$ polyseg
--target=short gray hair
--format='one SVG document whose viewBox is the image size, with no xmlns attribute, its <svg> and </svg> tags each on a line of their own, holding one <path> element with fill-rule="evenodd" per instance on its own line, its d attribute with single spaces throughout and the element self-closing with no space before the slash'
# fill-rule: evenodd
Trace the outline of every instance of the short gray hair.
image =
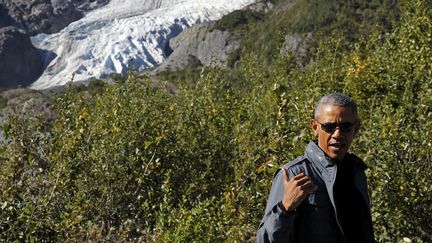
<svg viewBox="0 0 432 243">
<path fill-rule="evenodd" d="M 357 110 L 357 106 L 353 99 L 345 94 L 336 92 L 337 93 L 333 93 L 327 94 L 320 99 L 317 103 L 315 107 L 315 109 L 314 118 L 317 119 L 323 105 L 334 105 L 351 108 L 351 109 L 358 120 L 359 120 L 359 118 Z"/>
</svg>

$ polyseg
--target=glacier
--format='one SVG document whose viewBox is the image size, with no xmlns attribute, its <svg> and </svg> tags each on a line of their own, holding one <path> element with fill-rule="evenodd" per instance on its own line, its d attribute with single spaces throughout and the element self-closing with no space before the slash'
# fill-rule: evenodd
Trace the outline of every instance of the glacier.
<svg viewBox="0 0 432 243">
<path fill-rule="evenodd" d="M 29 88 L 36 89 L 46 89 L 54 86 L 63 85 L 71 81 L 82 81 L 97 78 L 101 79 L 113 73 L 125 75 L 127 71 L 131 67 L 139 71 L 162 63 L 167 57 L 166 49 L 169 40 L 187 28 L 200 23 L 216 20 L 235 10 L 241 9 L 255 2 L 257 0 L 219 0 L 215 1 L 209 0 L 112 0 L 107 5 L 89 12 L 81 19 L 72 23 L 56 34 L 40 34 L 31 38 L 32 44 L 43 52 L 46 67 L 43 73 Z"/>
</svg>

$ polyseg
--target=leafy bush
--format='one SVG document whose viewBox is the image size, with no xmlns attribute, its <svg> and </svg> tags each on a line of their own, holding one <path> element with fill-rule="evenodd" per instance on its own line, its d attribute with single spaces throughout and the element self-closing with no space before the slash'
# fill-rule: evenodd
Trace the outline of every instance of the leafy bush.
<svg viewBox="0 0 432 243">
<path fill-rule="evenodd" d="M 6 107 L 7 105 L 7 103 L 8 99 L 2 96 L 0 96 L 0 110 Z"/>
</svg>

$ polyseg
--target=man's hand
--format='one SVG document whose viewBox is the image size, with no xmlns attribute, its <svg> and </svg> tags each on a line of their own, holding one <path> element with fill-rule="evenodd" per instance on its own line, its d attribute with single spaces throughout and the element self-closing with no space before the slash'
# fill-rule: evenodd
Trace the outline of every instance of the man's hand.
<svg viewBox="0 0 432 243">
<path fill-rule="evenodd" d="M 311 180 L 311 178 L 301 173 L 291 178 L 289 178 L 287 170 L 283 168 L 282 169 L 284 188 L 284 195 L 282 201 L 284 207 L 287 212 L 294 210 L 307 196 L 310 193 L 318 189 Z"/>
</svg>

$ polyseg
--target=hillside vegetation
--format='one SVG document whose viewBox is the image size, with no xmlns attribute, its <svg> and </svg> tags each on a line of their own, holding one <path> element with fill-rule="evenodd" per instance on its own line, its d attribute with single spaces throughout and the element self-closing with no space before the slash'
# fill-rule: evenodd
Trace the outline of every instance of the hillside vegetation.
<svg viewBox="0 0 432 243">
<path fill-rule="evenodd" d="M 148 79 L 133 72 L 124 80 L 120 79 L 112 85 L 98 86 L 99 91 L 90 96 L 73 88 L 56 97 L 56 118 L 48 121 L 40 117 L 13 117 L 2 127 L 6 139 L 0 146 L 0 238 L 6 241 L 55 242 L 64 240 L 71 241 L 212 242 L 254 242 L 256 230 L 263 214 L 273 174 L 278 166 L 302 154 L 307 142 L 314 137 L 308 125 L 315 103 L 325 93 L 339 91 L 351 95 L 358 103 L 363 126 L 351 149 L 369 165 L 367 172 L 372 202 L 372 216 L 378 242 L 432 242 L 432 73 L 432 3 L 427 0 L 400 1 L 330 1 L 322 6 L 322 1 L 304 0 L 297 3 L 303 14 L 320 14 L 321 18 L 305 18 L 304 27 L 294 27 L 293 23 L 281 18 L 281 8 L 276 8 L 260 21 L 254 19 L 247 28 L 243 46 L 255 47 L 242 49 L 232 70 L 204 68 L 189 81 L 176 83 L 181 92 L 167 92 L 167 83 L 161 82 L 156 86 Z M 307 62 L 300 66 L 290 54 L 278 54 L 285 34 L 313 31 L 314 39 L 308 50 Z M 359 18 L 349 18 L 354 13 L 360 13 Z M 255 43 L 250 42 L 254 36 L 258 39 Z M 329 12 L 320 11 L 328 6 Z"/>
</svg>

